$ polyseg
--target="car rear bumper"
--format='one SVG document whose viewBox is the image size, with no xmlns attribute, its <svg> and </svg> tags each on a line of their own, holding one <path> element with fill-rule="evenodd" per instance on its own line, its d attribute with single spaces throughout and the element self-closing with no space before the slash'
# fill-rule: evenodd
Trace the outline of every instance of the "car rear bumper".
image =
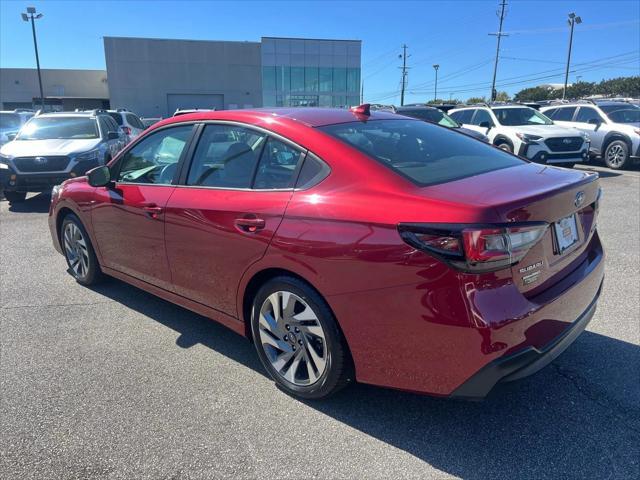
<svg viewBox="0 0 640 480">
<path fill-rule="evenodd" d="M 572 344 L 585 329 L 595 313 L 598 299 L 602 289 L 602 281 L 599 288 L 587 309 L 560 335 L 544 347 L 539 349 L 532 345 L 516 353 L 491 362 L 484 367 L 455 390 L 450 396 L 454 398 L 471 399 L 483 399 L 497 383 L 517 380 L 532 375 L 550 363 Z"/>
</svg>

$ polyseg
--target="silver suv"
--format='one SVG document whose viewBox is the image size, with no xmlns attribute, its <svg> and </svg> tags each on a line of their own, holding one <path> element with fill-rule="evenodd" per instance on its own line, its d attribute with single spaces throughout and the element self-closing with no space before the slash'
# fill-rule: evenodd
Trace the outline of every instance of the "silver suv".
<svg viewBox="0 0 640 480">
<path fill-rule="evenodd" d="M 125 144 L 124 136 L 119 132 L 116 122 L 102 111 L 94 112 L 71 112 L 49 113 L 34 116 L 21 128 L 15 139 L 0 148 L 0 184 L 8 201 L 12 203 L 24 200 L 27 192 L 35 192 L 50 191 L 52 187 L 70 178 L 84 175 L 90 169 L 108 162 Z"/>
<path fill-rule="evenodd" d="M 122 132 L 125 136 L 127 143 L 138 137 L 146 128 L 139 117 L 135 114 L 125 109 L 119 109 L 115 110 L 107 110 L 107 114 L 114 119 Z"/>
<path fill-rule="evenodd" d="M 607 166 L 613 169 L 622 169 L 634 162 L 640 161 L 640 107 L 629 102 L 608 100 L 610 101 L 584 101 L 558 104 L 541 108 L 542 112 L 553 120 L 557 124 L 575 128 L 588 134 L 591 140 L 591 154 L 595 156 L 601 156 Z"/>
</svg>

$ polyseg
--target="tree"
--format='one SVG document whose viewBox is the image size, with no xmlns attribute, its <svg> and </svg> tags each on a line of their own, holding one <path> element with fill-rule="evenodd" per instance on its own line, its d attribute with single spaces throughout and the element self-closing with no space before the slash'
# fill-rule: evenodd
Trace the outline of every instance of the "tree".
<svg viewBox="0 0 640 480">
<path fill-rule="evenodd" d="M 515 94 L 514 98 L 517 102 L 530 101 L 535 101 L 546 100 L 551 98 L 550 93 L 553 93 L 553 90 L 550 92 L 548 88 L 542 87 L 531 87 L 522 90 Z"/>
<path fill-rule="evenodd" d="M 487 102 L 486 97 L 482 96 L 483 97 L 470 97 L 467 101 L 466 103 L 468 104 L 481 103 L 485 103 Z"/>
<path fill-rule="evenodd" d="M 508 93 L 504 91 L 499 91 L 496 94 L 496 96 L 495 100 L 497 101 L 506 102 L 510 100 L 510 97 Z"/>
</svg>

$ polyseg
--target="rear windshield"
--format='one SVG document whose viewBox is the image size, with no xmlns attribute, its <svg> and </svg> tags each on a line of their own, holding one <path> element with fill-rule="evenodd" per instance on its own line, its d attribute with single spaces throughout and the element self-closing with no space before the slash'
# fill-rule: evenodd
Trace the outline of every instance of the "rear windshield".
<svg viewBox="0 0 640 480">
<path fill-rule="evenodd" d="M 81 117 L 52 116 L 50 117 L 34 117 L 22 128 L 16 138 L 20 140 L 72 139 L 90 139 L 99 138 L 97 126 L 95 118 Z"/>
<path fill-rule="evenodd" d="M 119 126 L 123 126 L 123 122 L 122 117 L 120 113 L 112 112 L 107 112 L 109 116 L 114 119 Z"/>
<path fill-rule="evenodd" d="M 373 120 L 366 122 L 356 122 L 318 127 L 324 132 L 356 148 L 419 186 L 425 186 L 457 180 L 504 168 L 521 165 L 524 161 L 482 142 L 454 131 L 431 124 L 415 120 Z"/>
</svg>

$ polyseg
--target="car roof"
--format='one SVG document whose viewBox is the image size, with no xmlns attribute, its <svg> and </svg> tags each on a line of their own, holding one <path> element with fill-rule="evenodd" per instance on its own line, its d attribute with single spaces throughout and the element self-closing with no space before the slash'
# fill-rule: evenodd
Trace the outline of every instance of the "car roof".
<svg viewBox="0 0 640 480">
<path fill-rule="evenodd" d="M 97 114 L 93 112 L 49 112 L 45 113 L 41 113 L 40 115 L 37 115 L 37 118 L 50 117 L 83 117 L 96 118 L 97 115 L 105 115 L 105 113 L 99 113 Z"/>
<path fill-rule="evenodd" d="M 432 106 L 422 105 L 407 105 L 403 106 L 395 107 L 396 112 L 397 111 L 418 110 L 429 110 L 434 111 L 432 110 L 441 111 L 437 108 Z"/>
<path fill-rule="evenodd" d="M 390 112 L 370 110 L 370 115 L 359 114 L 348 109 L 312 107 L 291 107 L 289 108 L 268 108 L 233 110 L 205 111 L 180 115 L 176 117 L 171 117 L 159 122 L 156 126 L 188 121 L 222 120 L 252 123 L 268 123 L 275 118 L 290 120 L 311 127 L 316 127 L 357 121 L 382 120 L 392 120 L 407 119 Z"/>
</svg>

